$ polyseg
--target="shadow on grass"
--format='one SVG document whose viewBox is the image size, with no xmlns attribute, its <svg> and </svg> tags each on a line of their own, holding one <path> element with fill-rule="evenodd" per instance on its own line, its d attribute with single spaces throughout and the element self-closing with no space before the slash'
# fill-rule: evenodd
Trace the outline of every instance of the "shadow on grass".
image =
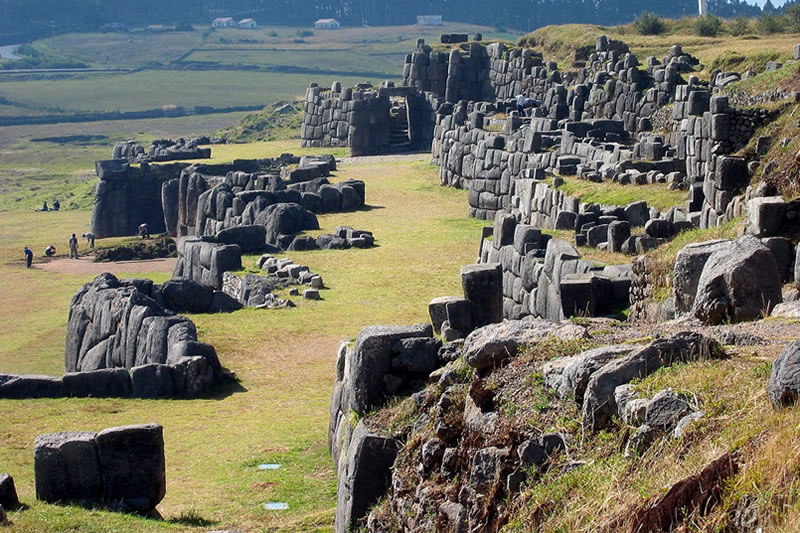
<svg viewBox="0 0 800 533">
<path fill-rule="evenodd" d="M 212 389 L 192 399 L 198 399 L 223 400 L 235 394 L 240 393 L 248 392 L 248 389 L 241 385 L 237 378 L 227 375 L 226 375 L 219 384 Z"/>
<path fill-rule="evenodd" d="M 170 518 L 165 521 L 168 523 L 194 527 L 208 527 L 216 524 L 216 522 L 202 517 L 198 511 L 194 509 L 190 509 L 189 511 L 185 511 L 176 517 Z"/>
<path fill-rule="evenodd" d="M 354 211 L 370 211 L 382 209 L 385 209 L 385 206 L 381 206 L 365 204 L 364 206 Z"/>
</svg>

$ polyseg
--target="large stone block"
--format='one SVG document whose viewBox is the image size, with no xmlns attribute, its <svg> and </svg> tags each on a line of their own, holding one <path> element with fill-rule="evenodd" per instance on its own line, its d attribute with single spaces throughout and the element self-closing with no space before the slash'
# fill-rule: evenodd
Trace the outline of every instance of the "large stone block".
<svg viewBox="0 0 800 533">
<path fill-rule="evenodd" d="M 166 477 L 163 432 L 163 428 L 156 424 L 148 424 L 112 428 L 99 432 L 96 437 L 97 454 L 103 478 L 103 499 L 106 505 L 115 510 L 145 514 L 152 512 L 164 497 L 166 493 Z"/>
<path fill-rule="evenodd" d="M 676 308 L 677 313 L 685 313 L 692 309 L 697 289 L 697 285 L 708 258 L 715 252 L 724 248 L 731 243 L 726 240 L 713 240 L 709 241 L 689 244 L 678 252 L 673 272 L 673 285 L 675 294 Z"/>
<path fill-rule="evenodd" d="M 174 393 L 172 371 L 171 367 L 167 365 L 157 364 L 149 364 L 135 367 L 130 370 L 130 374 L 133 397 L 147 399 L 151 399 L 171 397 Z"/>
<path fill-rule="evenodd" d="M 63 378 L 64 388 L 67 395 L 74 397 L 94 397 L 98 398 L 107 397 L 125 398 L 131 396 L 131 384 L 129 372 L 124 368 L 110 368 L 97 370 L 72 373 L 66 373 Z"/>
<path fill-rule="evenodd" d="M 503 317 L 502 296 L 502 274 L 501 265 L 496 263 L 462 266 L 461 270 L 462 286 L 465 298 L 472 303 L 472 313 L 473 325 L 477 327 L 502 321 Z"/>
<path fill-rule="evenodd" d="M 5 473 L 0 473 L 0 507 L 8 511 L 16 510 L 20 505 L 13 478 L 9 475 Z"/>
<path fill-rule="evenodd" d="M 781 197 L 759 197 L 754 198 L 747 202 L 747 229 L 748 233 L 757 237 L 766 237 L 776 235 L 780 230 L 786 210 L 787 204 Z"/>
<path fill-rule="evenodd" d="M 773 253 L 755 237 L 746 236 L 711 254 L 706 262 L 699 280 L 695 299 L 692 310 L 694 315 L 706 323 L 718 324 L 727 319 L 736 321 L 757 319 L 762 316 L 768 316 L 772 308 L 782 301 L 781 290 L 781 278 Z"/>
<path fill-rule="evenodd" d="M 351 408 L 361 415 L 365 415 L 371 409 L 381 404 L 386 395 L 385 389 L 384 376 L 391 371 L 392 347 L 396 341 L 406 338 L 431 337 L 433 332 L 431 325 L 427 324 L 421 324 L 407 327 L 395 326 L 371 326 L 362 330 L 356 339 L 355 346 L 351 354 L 352 359 L 346 364 L 346 372 L 345 381 L 351 390 L 350 394 Z"/>
<path fill-rule="evenodd" d="M 385 493 L 391 482 L 391 469 L 395 461 L 400 445 L 396 440 L 371 432 L 364 422 L 360 421 L 351 435 L 345 461 L 340 462 L 338 476 L 337 503 L 335 522 L 335 533 L 346 533 L 352 530 L 359 520 L 367 515 L 369 510 Z"/>
<path fill-rule="evenodd" d="M 74 502 L 85 504 L 102 501 L 103 482 L 95 439 L 95 434 L 90 432 L 62 432 L 37 436 L 34 446 L 34 468 L 36 492 L 37 499 L 50 503 L 61 503 Z"/>
</svg>

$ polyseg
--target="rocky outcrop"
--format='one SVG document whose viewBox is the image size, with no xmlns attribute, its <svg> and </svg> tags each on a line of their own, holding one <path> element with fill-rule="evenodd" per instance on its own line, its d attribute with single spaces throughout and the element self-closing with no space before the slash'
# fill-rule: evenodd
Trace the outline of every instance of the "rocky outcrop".
<svg viewBox="0 0 800 533">
<path fill-rule="evenodd" d="M 627 383 L 636 378 L 644 378 L 660 368 L 683 362 L 723 357 L 724 353 L 716 341 L 693 332 L 684 332 L 669 338 L 656 339 L 646 346 L 636 350 L 628 355 L 611 361 L 592 374 L 585 391 L 582 410 L 584 427 L 594 431 L 608 426 L 617 411 L 615 392 L 616 388 Z"/>
<path fill-rule="evenodd" d="M 228 271 L 234 271 L 242 269 L 241 256 L 241 249 L 235 244 L 228 245 L 216 242 L 211 238 L 201 238 L 188 237 L 178 240 L 178 259 L 172 276 L 189 279 L 201 285 L 215 289 L 222 289 L 223 274 Z"/>
<path fill-rule="evenodd" d="M 22 397 L 97 396 L 127 397 L 133 395 L 139 397 L 194 396 L 212 386 L 221 379 L 222 369 L 213 346 L 198 342 L 195 325 L 188 319 L 165 310 L 159 302 L 163 300 L 160 289 L 149 280 L 119 280 L 111 274 L 103 274 L 81 288 L 73 298 L 70 309 L 65 352 L 65 366 L 67 373 L 63 378 L 27 376 L 3 376 L 0 380 L 0 397 L 18 398 Z M 150 376 L 155 380 L 153 384 L 146 383 Z"/>
<path fill-rule="evenodd" d="M 692 311 L 695 316 L 707 323 L 718 324 L 725 320 L 741 321 L 755 319 L 768 316 L 773 307 L 782 301 L 781 288 L 781 277 L 774 257 L 771 251 L 755 237 L 746 236 L 714 252 L 708 257 L 698 281 Z"/>
<path fill-rule="evenodd" d="M 161 426 L 154 424 L 109 428 L 99 433 L 87 432 L 65 432 L 42 435 L 36 438 L 34 453 L 34 465 L 37 499 L 50 503 L 77 503 L 84 506 L 101 505 L 115 511 L 136 513 L 147 515 L 154 512 L 166 493 L 166 480 L 163 431 Z"/>
<path fill-rule="evenodd" d="M 800 396 L 800 341 L 795 341 L 787 345 L 773 363 L 771 373 L 767 387 L 768 394 L 774 406 L 778 408 L 794 405 Z"/>
<path fill-rule="evenodd" d="M 527 318 L 520 320 L 507 320 L 497 324 L 491 324 L 475 330 L 464 340 L 463 354 L 466 362 L 474 368 L 479 369 L 499 366 L 509 358 L 515 356 L 520 348 L 533 345 L 547 337 L 552 337 L 564 340 L 575 340 L 583 338 L 586 334 L 585 328 L 568 322 L 558 323 L 543 319 Z"/>
</svg>

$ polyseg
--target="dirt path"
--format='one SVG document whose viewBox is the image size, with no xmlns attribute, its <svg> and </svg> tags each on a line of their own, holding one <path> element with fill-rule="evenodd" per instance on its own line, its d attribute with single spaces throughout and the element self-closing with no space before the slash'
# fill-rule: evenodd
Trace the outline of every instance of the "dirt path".
<svg viewBox="0 0 800 533">
<path fill-rule="evenodd" d="M 430 159 L 430 152 L 411 152 L 413 153 L 391 154 L 366 156 L 346 157 L 342 157 L 340 160 L 343 165 L 351 164 L 375 164 L 393 162 L 399 162 L 421 160 Z"/>
<path fill-rule="evenodd" d="M 156 272 L 173 272 L 177 259 L 173 258 L 111 262 L 93 262 L 93 257 L 85 256 L 78 259 L 57 259 L 35 264 L 32 268 L 63 274 L 97 274 L 108 272 L 115 274 L 123 273 Z"/>
</svg>

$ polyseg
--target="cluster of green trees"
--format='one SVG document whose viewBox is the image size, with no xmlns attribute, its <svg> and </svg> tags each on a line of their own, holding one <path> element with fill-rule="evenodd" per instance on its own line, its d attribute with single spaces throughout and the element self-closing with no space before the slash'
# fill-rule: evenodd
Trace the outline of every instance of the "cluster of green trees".
<svg viewBox="0 0 800 533">
<path fill-rule="evenodd" d="M 208 24 L 212 18 L 219 16 L 252 17 L 262 24 L 295 25 L 310 25 L 316 18 L 335 17 L 344 25 L 385 25 L 412 24 L 419 14 L 442 14 L 445 20 L 493 25 L 526 31 L 550 24 L 575 23 L 619 24 L 628 22 L 645 8 L 653 10 L 658 16 L 675 18 L 697 14 L 697 0 L 671 0 L 655 3 L 644 0 L 508 0 L 488 5 L 484 0 L 407 0 L 400 2 L 389 0 L 168 0 L 0 0 L 0 34 L 27 32 L 41 33 L 96 29 L 105 23 L 120 22 L 131 24 Z M 761 16 L 761 9 L 741 0 L 710 0 L 709 10 L 720 17 Z"/>
</svg>

